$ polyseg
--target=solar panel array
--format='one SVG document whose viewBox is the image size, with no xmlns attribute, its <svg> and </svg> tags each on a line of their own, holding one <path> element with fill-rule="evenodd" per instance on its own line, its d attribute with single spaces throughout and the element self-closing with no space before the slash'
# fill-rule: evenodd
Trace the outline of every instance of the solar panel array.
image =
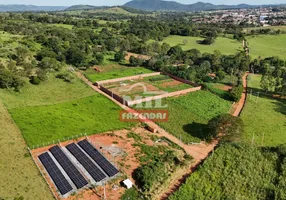
<svg viewBox="0 0 286 200">
<path fill-rule="evenodd" d="M 62 173 L 53 160 L 50 155 L 46 152 L 46 153 L 40 155 L 39 158 L 46 170 L 55 184 L 61 194 L 64 195 L 73 190 L 72 186 L 69 183 Z"/>
<path fill-rule="evenodd" d="M 78 144 L 99 166 L 100 166 L 109 177 L 111 177 L 115 175 L 120 172 L 101 154 L 96 148 L 95 148 L 86 140 L 82 140 L 84 141 L 80 141 Z"/>
<path fill-rule="evenodd" d="M 83 187 L 88 184 L 88 183 L 79 171 L 73 164 L 62 150 L 59 146 L 55 146 L 51 148 L 50 151 L 55 158 L 62 167 L 64 170 L 68 175 L 77 188 L 78 189 L 82 188 Z"/>
<path fill-rule="evenodd" d="M 81 164 L 88 172 L 96 182 L 98 182 L 106 178 L 105 174 L 95 165 L 81 149 L 74 143 L 67 145 L 66 147 L 72 154 Z"/>
</svg>

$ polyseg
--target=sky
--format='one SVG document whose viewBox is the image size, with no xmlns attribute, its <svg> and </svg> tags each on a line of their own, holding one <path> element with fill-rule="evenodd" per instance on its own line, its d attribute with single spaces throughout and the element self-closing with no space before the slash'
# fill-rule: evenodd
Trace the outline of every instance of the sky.
<svg viewBox="0 0 286 200">
<path fill-rule="evenodd" d="M 82 4 L 92 5 L 99 6 L 107 6 L 122 5 L 129 1 L 130 0 L 49 0 L 45 1 L 41 0 L 12 0 L 6 1 L 8 0 L 0 0 L 0 4 L 25 4 L 29 5 L 48 6 L 68 6 Z M 260 4 L 258 5 L 265 4 L 279 4 L 286 3 L 286 0 L 210 0 L 206 1 L 202 0 L 173 0 L 181 3 L 186 4 L 190 4 L 195 3 L 198 1 L 206 2 L 214 4 L 223 4 L 230 5 L 230 4 L 234 5 L 242 3 L 245 3 L 255 5 Z"/>
</svg>

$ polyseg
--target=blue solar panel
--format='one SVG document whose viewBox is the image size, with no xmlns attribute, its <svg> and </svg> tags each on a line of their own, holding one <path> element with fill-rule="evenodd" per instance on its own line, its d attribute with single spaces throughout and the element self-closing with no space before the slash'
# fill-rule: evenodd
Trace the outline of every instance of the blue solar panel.
<svg viewBox="0 0 286 200">
<path fill-rule="evenodd" d="M 120 172 L 101 154 L 96 148 L 95 148 L 86 140 L 82 140 L 84 141 L 80 141 L 78 144 L 99 166 L 100 166 L 109 177 L 111 177 L 115 175 Z"/>
<path fill-rule="evenodd" d="M 74 143 L 67 145 L 66 147 L 72 154 L 80 163 L 87 171 L 97 183 L 105 178 L 106 178 L 105 174 L 95 165 L 81 149 Z"/>
<path fill-rule="evenodd" d="M 73 190 L 73 189 L 58 167 L 57 166 L 48 153 L 44 153 L 39 156 L 39 158 L 46 170 L 55 184 L 61 194 L 64 195 Z"/>
<path fill-rule="evenodd" d="M 77 188 L 78 189 L 82 188 L 83 187 L 88 184 L 87 180 L 86 180 L 65 154 L 59 146 L 55 146 L 51 148 L 50 151 L 68 175 Z"/>
</svg>

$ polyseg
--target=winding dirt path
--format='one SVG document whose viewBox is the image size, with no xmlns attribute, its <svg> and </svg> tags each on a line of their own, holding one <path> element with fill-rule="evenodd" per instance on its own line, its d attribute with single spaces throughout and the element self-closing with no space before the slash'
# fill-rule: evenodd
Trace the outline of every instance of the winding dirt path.
<svg viewBox="0 0 286 200">
<path fill-rule="evenodd" d="M 187 171 L 182 177 L 175 181 L 171 183 L 169 188 L 165 193 L 160 195 L 162 197 L 159 199 L 163 200 L 167 199 L 170 195 L 176 191 L 196 169 L 209 155 L 214 149 L 218 143 L 216 140 L 209 144 L 202 143 L 194 145 L 189 145 L 185 144 L 178 139 L 174 136 L 170 134 L 155 123 L 151 121 L 146 122 L 146 124 L 153 129 L 156 129 L 160 135 L 165 137 L 177 144 L 184 149 L 187 153 L 193 157 L 194 162 L 189 171 Z M 242 111 L 246 101 L 247 95 L 247 77 L 250 73 L 246 73 L 243 77 L 243 81 L 244 91 L 241 98 L 239 102 L 233 105 L 233 109 L 231 109 L 232 115 L 238 117 Z M 76 72 L 76 75 L 81 79 L 88 85 L 97 92 L 105 96 L 118 105 L 123 109 L 134 113 L 134 110 L 120 103 L 102 91 L 91 82 L 82 74 L 80 72 Z"/>
</svg>

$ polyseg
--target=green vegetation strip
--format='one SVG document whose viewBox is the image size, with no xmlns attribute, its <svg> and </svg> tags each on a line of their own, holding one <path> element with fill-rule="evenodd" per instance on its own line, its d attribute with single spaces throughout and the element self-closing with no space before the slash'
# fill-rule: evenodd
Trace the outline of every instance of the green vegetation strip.
<svg viewBox="0 0 286 200">
<path fill-rule="evenodd" d="M 179 200 L 186 199 L 190 200 L 201 199 L 285 199 L 286 194 L 285 190 L 286 166 L 286 162 L 285 146 L 275 149 L 260 149 L 250 146 L 242 144 L 224 144 L 217 149 L 214 154 L 207 159 L 202 166 L 187 179 L 186 183 L 181 186 L 179 190 L 172 195 L 169 199 L 172 200 Z"/>
<path fill-rule="evenodd" d="M 164 102 L 167 106 L 167 110 L 169 111 L 169 118 L 168 122 L 160 122 L 159 125 L 178 138 L 181 138 L 183 142 L 187 143 L 192 142 L 200 142 L 205 137 L 204 132 L 205 126 L 208 122 L 212 118 L 223 113 L 228 113 L 231 106 L 231 102 L 225 100 L 207 91 L 200 91 L 196 92 L 193 92 L 181 97 L 171 98 L 166 99 Z"/>
<path fill-rule="evenodd" d="M 119 119 L 119 113 L 120 109 L 117 105 L 100 94 L 96 94 L 96 95 L 60 104 L 44 106 L 19 108 L 10 110 L 10 112 L 20 128 L 27 143 L 30 147 L 48 142 L 56 141 L 81 134 L 87 134 L 87 135 L 109 131 L 114 130 L 118 130 L 126 128 L 129 128 L 135 124 L 121 122 Z"/>
<path fill-rule="evenodd" d="M 251 144 L 253 139 L 254 144 L 266 146 L 276 146 L 285 143 L 286 139 L 286 128 L 285 124 L 286 118 L 285 116 L 286 112 L 286 101 L 272 98 L 267 95 L 267 97 L 260 88 L 260 84 L 261 76 L 257 75 L 250 75 L 249 87 L 252 91 L 252 95 L 249 94 L 246 105 L 242 113 L 241 118 L 243 119 L 245 126 L 245 133 L 243 139 Z M 260 92 L 259 97 L 257 92 Z"/>
<path fill-rule="evenodd" d="M 0 168 L 0 188 L 0 199 L 33 199 L 50 200 L 54 199 L 45 181 L 41 176 L 28 151 L 24 140 L 22 137 L 21 133 L 4 106 L 0 100 L 0 123 L 1 127 L 0 142 L 1 161 Z"/>
<path fill-rule="evenodd" d="M 123 67 L 113 69 L 113 70 L 102 72 L 96 72 L 92 69 L 89 69 L 85 74 L 85 75 L 89 80 L 93 82 L 112 79 L 118 78 L 131 76 L 138 75 L 146 73 L 150 73 L 154 72 L 150 70 L 142 67 L 127 67 L 121 66 Z"/>
</svg>

